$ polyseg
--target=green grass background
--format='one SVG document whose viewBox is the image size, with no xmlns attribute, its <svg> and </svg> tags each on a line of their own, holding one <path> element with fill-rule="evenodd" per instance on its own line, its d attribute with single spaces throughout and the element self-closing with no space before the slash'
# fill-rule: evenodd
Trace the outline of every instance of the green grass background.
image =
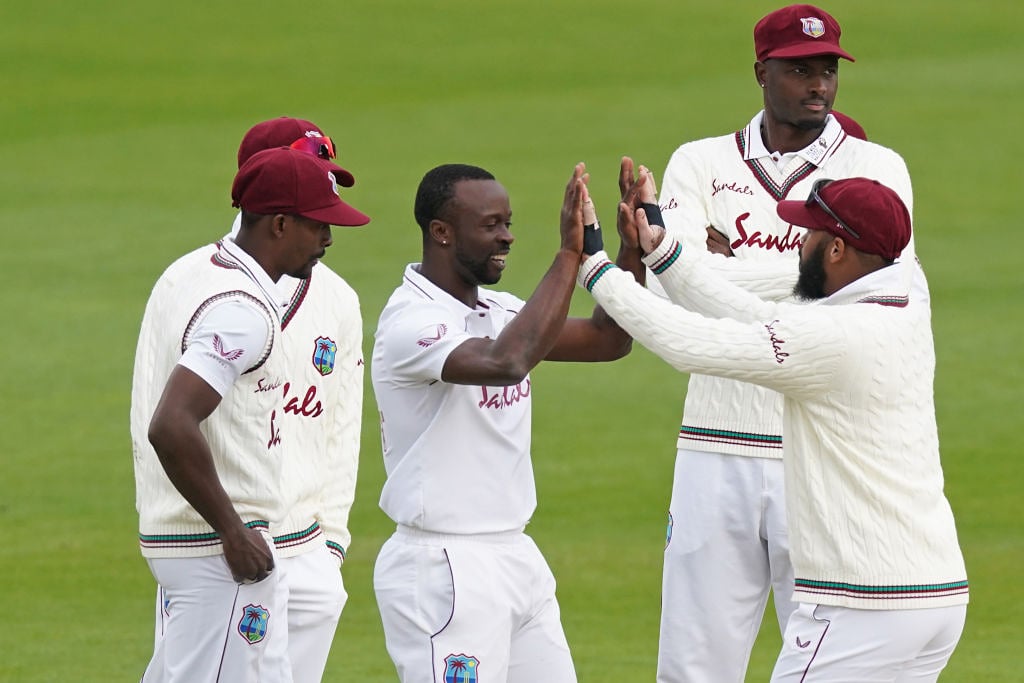
<svg viewBox="0 0 1024 683">
<path fill-rule="evenodd" d="M 175 257 L 226 232 L 233 215 L 229 198 L 238 140 L 251 123 L 285 113 L 315 120 L 339 142 L 342 161 L 359 179 L 345 197 L 374 218 L 366 230 L 338 230 L 327 259 L 362 295 L 368 356 L 377 314 L 420 244 L 411 209 L 416 184 L 428 167 L 454 161 L 485 165 L 511 193 L 517 242 L 502 285 L 527 296 L 556 250 L 559 199 L 574 162 L 584 159 L 592 172 L 592 191 L 608 225 L 612 224 L 618 158 L 627 153 L 660 173 L 678 143 L 741 128 L 761 104 L 752 73 L 752 25 L 774 2 L 523 0 L 519 2 L 360 0 L 304 5 L 270 2 L 6 2 L 0 14 L 0 233 L 2 389 L 0 393 L 0 681 L 137 681 L 151 653 L 153 580 L 138 552 L 128 422 L 131 365 L 139 320 L 153 281 Z M 1022 262 L 1020 257 L 1024 94 L 1024 4 L 1011 0 L 966 3 L 952 0 L 837 0 L 827 5 L 844 27 L 843 44 L 859 61 L 843 65 L 838 108 L 857 117 L 874 139 L 903 153 L 915 183 L 917 247 L 931 279 L 938 364 L 936 395 L 946 477 L 973 588 L 966 630 L 943 681 L 1020 681 L 1022 668 L 1024 532 L 1021 521 Z M 662 550 L 683 378 L 640 348 L 612 366 L 543 365 L 536 370 L 534 454 L 540 503 L 531 528 L 558 578 L 563 620 L 583 683 L 654 679 Z M 391 525 L 376 504 L 383 476 L 375 408 L 367 383 L 362 458 L 351 526 L 354 539 L 344 573 L 350 596 L 334 645 L 325 680 L 394 681 L 372 595 L 372 562 Z M 753 654 L 748 680 L 767 681 L 779 642 L 770 621 Z M 585 315 L 592 302 L 578 291 L 573 311 Z"/>
</svg>

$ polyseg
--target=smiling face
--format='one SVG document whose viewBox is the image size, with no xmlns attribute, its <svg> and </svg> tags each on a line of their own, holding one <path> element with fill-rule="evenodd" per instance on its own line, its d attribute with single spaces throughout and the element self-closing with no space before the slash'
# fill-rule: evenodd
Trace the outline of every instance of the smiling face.
<svg viewBox="0 0 1024 683">
<path fill-rule="evenodd" d="M 511 211 L 508 193 L 497 180 L 463 180 L 456 183 L 454 195 L 444 208 L 442 215 L 443 221 L 452 226 L 455 271 L 462 281 L 471 286 L 496 284 L 499 280 L 506 264 L 506 258 L 514 238 L 509 229 L 511 225 Z"/>
<path fill-rule="evenodd" d="M 817 56 L 792 59 L 773 58 L 757 64 L 756 75 L 764 85 L 764 100 L 766 116 L 774 123 L 790 126 L 800 130 L 818 130 L 824 126 L 826 117 L 831 111 L 838 89 L 838 58 L 834 56 Z"/>
</svg>

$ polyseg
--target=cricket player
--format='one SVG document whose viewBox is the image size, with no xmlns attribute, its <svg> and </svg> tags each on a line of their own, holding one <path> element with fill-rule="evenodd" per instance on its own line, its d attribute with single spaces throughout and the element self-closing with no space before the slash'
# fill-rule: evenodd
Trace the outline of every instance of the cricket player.
<svg viewBox="0 0 1024 683">
<path fill-rule="evenodd" d="M 318 262 L 307 279 L 296 279 L 284 274 L 277 286 L 290 294 L 288 306 L 282 317 L 282 345 L 291 381 L 283 389 L 282 426 L 293 437 L 282 445 L 286 463 L 282 475 L 286 516 L 270 528 L 288 592 L 288 649 L 295 683 L 320 683 L 340 616 L 347 598 L 340 570 L 351 539 L 347 521 L 354 499 L 360 441 L 363 386 L 362 321 L 358 296 L 345 280 L 324 263 Z M 256 124 L 242 137 L 237 158 L 240 165 L 259 150 L 286 145 L 328 160 L 336 158 L 335 142 L 311 121 L 289 117 L 280 117 Z M 347 171 L 336 174 L 340 186 L 351 187 L 356 179 Z M 350 221 L 349 226 L 366 225 L 369 216 Z M 238 218 L 231 234 L 237 234 Z"/>
<path fill-rule="evenodd" d="M 928 301 L 921 301 L 913 281 L 924 276 L 915 262 L 895 260 L 911 241 L 911 214 L 896 192 L 872 179 L 819 180 L 805 199 L 780 201 L 776 213 L 788 224 L 804 228 L 795 293 L 805 304 L 766 302 L 732 285 L 701 261 L 701 249 L 686 247 L 637 212 L 634 226 L 621 222 L 627 240 L 637 228 L 645 262 L 657 275 L 673 302 L 655 296 L 597 253 L 580 268 L 580 282 L 633 337 L 679 370 L 755 383 L 783 394 L 783 444 L 790 546 L 798 607 L 790 616 L 772 681 L 935 681 L 959 640 L 966 613 L 968 582 L 950 505 L 944 496 L 933 397 L 935 361 Z M 710 506 L 721 489 L 711 489 L 700 500 Z"/>
<path fill-rule="evenodd" d="M 690 377 L 679 431 L 664 564 L 658 674 L 659 683 L 742 682 L 771 588 L 780 631 L 794 608 L 783 473 L 782 398 L 770 386 L 704 373 L 698 367 Z M 746 126 L 731 134 L 682 144 L 671 157 L 664 174 L 659 201 L 668 232 L 689 250 L 702 250 L 710 268 L 765 298 L 785 297 L 792 289 L 803 232 L 776 214 L 778 201 L 805 196 L 820 178 L 871 177 L 893 189 L 912 212 L 912 185 L 904 160 L 891 149 L 850 136 L 830 113 L 839 85 L 839 59 L 854 60 L 840 45 L 840 25 L 828 12 L 809 5 L 792 5 L 772 12 L 759 21 L 754 30 L 756 60 L 753 71 L 765 105 Z M 928 302 L 927 286 L 920 277 L 918 299 Z M 901 259 L 915 259 L 912 237 Z"/>
<path fill-rule="evenodd" d="M 362 323 L 358 297 L 354 290 L 328 266 L 318 262 L 309 278 L 298 279 L 282 274 L 277 287 L 290 295 L 282 323 L 282 348 L 293 374 L 286 391 L 281 420 L 292 437 L 283 447 L 287 464 L 282 473 L 287 518 L 271 525 L 280 573 L 287 586 L 288 648 L 294 683 L 320 682 L 347 594 L 340 571 L 351 537 L 346 523 L 354 498 L 360 438 L 363 382 Z M 337 156 L 334 143 L 314 122 L 290 117 L 279 117 L 255 124 L 243 137 L 238 152 L 239 167 L 258 151 L 278 147 L 289 147 L 329 161 Z M 162 589 L 158 587 L 156 630 L 157 652 L 168 613 Z M 339 186 L 354 186 L 354 177 L 345 169 L 335 173 Z M 238 213 L 227 239 L 234 239 L 239 233 L 242 213 Z"/>
<path fill-rule="evenodd" d="M 374 568 L 374 585 L 389 651 L 402 683 L 465 682 L 572 683 L 576 678 L 555 595 L 555 580 L 537 546 L 524 531 L 537 505 L 530 448 L 532 384 L 529 372 L 540 360 L 587 361 L 612 360 L 628 353 L 632 342 L 599 307 L 590 319 L 566 318 L 584 239 L 584 204 L 588 201 L 582 164 L 577 165 L 566 188 L 561 215 L 561 244 L 553 263 L 527 302 L 494 288 L 507 264 L 513 242 L 509 195 L 492 174 L 473 165 L 445 164 L 426 173 L 418 187 L 414 213 L 422 232 L 422 262 L 409 265 L 378 320 L 370 375 L 380 413 L 386 479 L 379 503 L 398 528 L 383 545 Z M 620 263 L 640 277 L 644 276 L 636 246 L 620 251 Z M 588 232 L 592 239 L 600 232 L 593 226 Z"/>
<path fill-rule="evenodd" d="M 276 148 L 253 155 L 238 171 L 232 189 L 232 202 L 243 211 L 238 237 L 203 247 L 177 260 L 156 282 L 144 315 L 135 360 L 130 421 L 134 455 L 141 549 L 166 599 L 166 621 L 143 681 L 292 681 L 285 619 L 287 588 L 277 567 L 270 522 L 285 518 L 282 445 L 289 439 L 282 419 L 288 404 L 285 388 L 292 381 L 282 348 L 282 323 L 290 298 L 277 284 L 283 274 L 305 280 L 331 243 L 330 224 L 357 224 L 366 218 L 339 198 L 336 175 L 346 173 L 339 167 L 296 149 Z"/>
</svg>

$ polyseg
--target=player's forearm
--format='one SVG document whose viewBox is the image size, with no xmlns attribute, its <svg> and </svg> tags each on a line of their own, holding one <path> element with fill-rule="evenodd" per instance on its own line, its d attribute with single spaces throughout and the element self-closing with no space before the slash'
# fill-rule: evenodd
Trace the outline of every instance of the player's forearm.
<svg viewBox="0 0 1024 683">
<path fill-rule="evenodd" d="M 656 274 L 660 283 L 672 302 L 689 310 L 713 318 L 730 318 L 742 321 L 748 321 L 769 317 L 773 309 L 773 304 L 764 301 L 727 280 L 717 271 L 706 266 L 703 253 L 694 254 L 667 235 L 654 251 L 644 259 Z"/>
<path fill-rule="evenodd" d="M 632 337 L 598 304 L 590 317 L 595 333 L 587 344 L 586 357 L 577 357 L 570 360 L 597 361 L 609 361 L 621 358 L 629 354 L 632 348 Z M 645 285 L 647 269 L 642 260 L 640 249 L 626 247 L 620 243 L 620 247 L 616 260 L 616 265 L 625 272 L 631 273 L 639 284 Z"/>
<path fill-rule="evenodd" d="M 508 384 L 519 383 L 547 355 L 557 340 L 566 320 L 580 262 L 580 255 L 564 247 L 557 254 L 552 264 L 522 309 L 510 323 L 505 327 L 492 345 L 491 354 L 505 371 L 503 379 Z"/>
<path fill-rule="evenodd" d="M 197 425 L 192 429 L 174 428 L 155 419 L 150 427 L 149 438 L 168 478 L 182 496 L 211 527 L 223 538 L 228 535 L 236 535 L 244 531 L 244 524 L 234 508 L 218 477 L 208 445 Z"/>
</svg>

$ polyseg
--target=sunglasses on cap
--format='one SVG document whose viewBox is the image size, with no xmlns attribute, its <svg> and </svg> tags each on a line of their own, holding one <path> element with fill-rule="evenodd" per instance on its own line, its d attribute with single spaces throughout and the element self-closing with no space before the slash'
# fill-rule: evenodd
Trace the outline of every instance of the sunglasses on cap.
<svg viewBox="0 0 1024 683">
<path fill-rule="evenodd" d="M 861 239 L 861 236 L 841 219 L 837 215 L 826 203 L 820 195 L 820 191 L 827 185 L 834 181 L 831 179 L 820 179 L 814 183 L 810 195 L 804 204 L 809 207 L 816 204 L 844 230 L 857 239 Z"/>
<path fill-rule="evenodd" d="M 304 136 L 289 145 L 290 147 L 327 160 L 335 158 L 336 154 L 335 146 L 331 138 L 324 136 Z"/>
</svg>

